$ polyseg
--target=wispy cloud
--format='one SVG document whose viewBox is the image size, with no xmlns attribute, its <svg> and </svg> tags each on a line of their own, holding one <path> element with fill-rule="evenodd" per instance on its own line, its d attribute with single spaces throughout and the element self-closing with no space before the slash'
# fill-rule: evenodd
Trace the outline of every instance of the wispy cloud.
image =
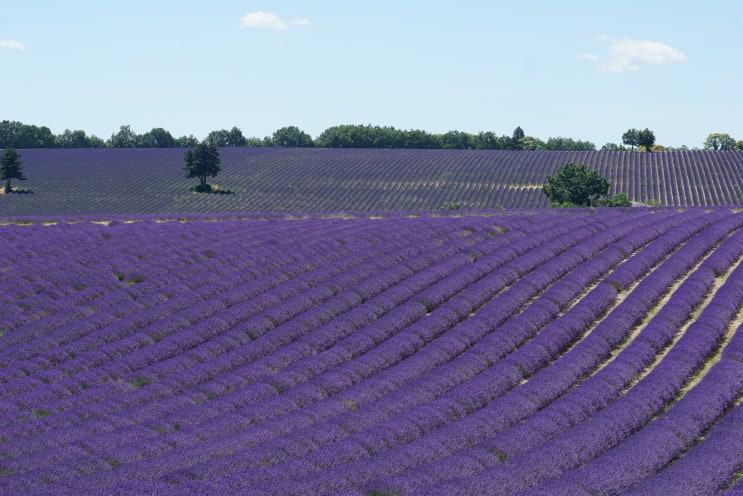
<svg viewBox="0 0 743 496">
<path fill-rule="evenodd" d="M 14 49 L 24 51 L 28 48 L 22 43 L 18 41 L 14 40 L 0 40 L 0 48 Z"/>
<path fill-rule="evenodd" d="M 577 56 L 579 59 L 586 60 L 593 62 L 597 62 L 599 60 L 599 56 L 594 54 L 586 53 L 582 53 Z"/>
<path fill-rule="evenodd" d="M 585 53 L 579 54 L 578 58 L 598 64 L 597 70 L 603 72 L 635 72 L 640 70 L 641 65 L 657 65 L 686 62 L 687 58 L 683 52 L 671 46 L 657 41 L 641 40 L 634 40 L 625 38 L 616 40 L 605 36 L 599 36 L 598 40 L 605 43 L 610 43 L 608 54 L 604 57 L 595 54 Z"/>
<path fill-rule="evenodd" d="M 261 11 L 257 11 L 249 13 L 242 17 L 241 22 L 242 29 L 263 29 L 284 30 L 291 26 L 305 26 L 309 24 L 309 19 L 294 19 L 289 21 L 285 21 L 275 14 Z"/>
</svg>

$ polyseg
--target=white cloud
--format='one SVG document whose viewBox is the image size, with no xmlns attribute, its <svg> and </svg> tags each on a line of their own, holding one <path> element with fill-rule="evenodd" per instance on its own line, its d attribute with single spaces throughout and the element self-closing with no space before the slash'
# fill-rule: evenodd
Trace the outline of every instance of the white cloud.
<svg viewBox="0 0 743 496">
<path fill-rule="evenodd" d="M 0 48 L 4 48 L 21 50 L 23 51 L 27 50 L 27 47 L 20 42 L 15 40 L 0 40 Z"/>
<path fill-rule="evenodd" d="M 241 20 L 241 26 L 245 29 L 254 29 L 259 28 L 279 30 L 284 30 L 291 26 L 305 26 L 309 24 L 309 19 L 296 19 L 289 21 L 285 21 L 275 14 L 261 11 L 257 11 L 246 14 Z"/>
<path fill-rule="evenodd" d="M 600 42 L 610 43 L 609 51 L 606 57 L 602 58 L 593 54 L 581 54 L 577 57 L 599 64 L 597 70 L 604 72 L 634 72 L 639 71 L 641 65 L 651 64 L 657 65 L 686 62 L 687 58 L 680 50 L 658 41 L 623 39 L 615 40 L 603 35 L 597 38 Z"/>
</svg>

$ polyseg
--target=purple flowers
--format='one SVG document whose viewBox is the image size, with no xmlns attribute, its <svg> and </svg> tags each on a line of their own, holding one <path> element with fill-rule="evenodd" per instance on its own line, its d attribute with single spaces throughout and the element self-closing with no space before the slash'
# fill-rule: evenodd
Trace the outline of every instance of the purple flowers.
<svg viewBox="0 0 743 496">
<path fill-rule="evenodd" d="M 660 494 L 669 487 L 677 494 L 716 494 L 734 484 L 743 458 L 739 397 L 743 392 L 743 328 L 738 324 L 743 306 L 743 214 L 724 209 L 675 211 L 638 209 L 624 211 L 497 213 L 489 215 L 322 219 L 253 218 L 156 222 L 155 218 L 105 225 L 86 222 L 0 227 L 0 375 L 0 492 L 37 494 L 134 493 L 359 494 Z"/>
</svg>

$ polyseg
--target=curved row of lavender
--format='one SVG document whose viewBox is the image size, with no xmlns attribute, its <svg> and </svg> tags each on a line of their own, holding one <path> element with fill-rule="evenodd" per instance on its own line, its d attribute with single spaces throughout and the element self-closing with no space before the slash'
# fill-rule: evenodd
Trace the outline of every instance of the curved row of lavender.
<svg viewBox="0 0 743 496">
<path fill-rule="evenodd" d="M 0 494 L 242 494 L 271 495 L 514 494 L 549 495 L 734 493 L 743 469 L 743 212 L 721 209 L 626 209 L 449 216 L 366 218 L 278 217 L 157 222 L 152 216 L 133 222 L 66 222 L 0 225 Z"/>
<path fill-rule="evenodd" d="M 386 211 L 437 210 L 449 204 L 459 204 L 462 209 L 529 208 L 548 207 L 548 201 L 540 186 L 568 162 L 583 163 L 598 170 L 611 184 L 611 194 L 624 191 L 632 201 L 670 206 L 729 206 L 742 204 L 743 151 L 682 151 L 651 153 L 627 152 L 526 152 L 520 151 L 257 148 L 221 148 L 222 170 L 212 181 L 231 194 L 193 194 L 188 191 L 194 180 L 186 180 L 182 171 L 184 149 L 55 149 L 21 150 L 21 157 L 28 180 L 18 185 L 31 190 L 33 194 L 0 196 L 0 216 L 31 215 L 123 214 L 223 212 Z"/>
</svg>

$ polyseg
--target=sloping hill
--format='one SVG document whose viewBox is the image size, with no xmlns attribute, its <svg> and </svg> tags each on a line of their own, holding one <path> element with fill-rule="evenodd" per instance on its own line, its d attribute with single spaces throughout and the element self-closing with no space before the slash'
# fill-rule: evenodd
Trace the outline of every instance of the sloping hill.
<svg viewBox="0 0 743 496">
<path fill-rule="evenodd" d="M 452 216 L 391 215 L 384 218 L 224 219 L 208 222 L 88 222 L 0 226 L 0 493 L 40 495 L 122 494 L 379 495 L 385 494 L 460 495 L 717 494 L 743 476 L 743 214 L 727 209 L 650 209 L 642 208 Z"/>
<path fill-rule="evenodd" d="M 436 210 L 451 202 L 467 209 L 534 208 L 549 206 L 540 189 L 547 175 L 553 175 L 567 162 L 580 162 L 597 169 L 611 182 L 612 194 L 622 190 L 635 202 L 656 202 L 668 206 L 743 205 L 743 152 L 697 151 L 653 153 L 625 152 L 537 152 L 446 150 L 327 149 L 228 148 L 220 150 L 223 170 L 213 181 L 234 194 L 196 195 L 187 190 L 194 180 L 186 180 L 182 170 L 184 149 L 147 149 L 21 150 L 21 158 L 29 180 L 18 185 L 33 190 L 33 194 L 0 196 L 0 216 L 25 215 L 228 212 L 369 211 Z"/>
</svg>

